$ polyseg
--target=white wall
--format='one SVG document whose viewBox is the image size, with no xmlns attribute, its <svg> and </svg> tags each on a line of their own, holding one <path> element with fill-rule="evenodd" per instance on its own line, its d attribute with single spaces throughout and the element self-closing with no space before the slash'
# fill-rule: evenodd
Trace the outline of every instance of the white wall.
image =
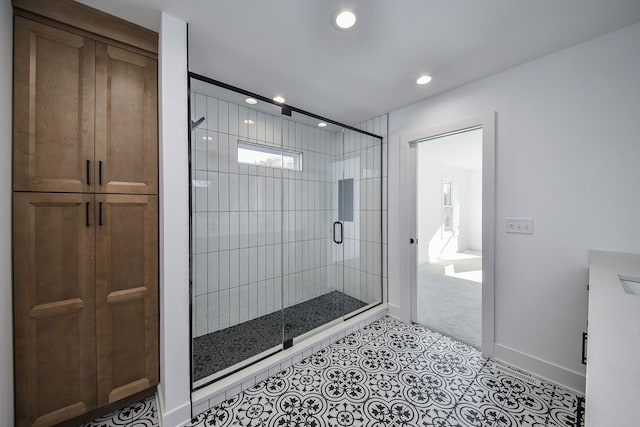
<svg viewBox="0 0 640 427">
<path fill-rule="evenodd" d="M 465 236 L 466 240 L 464 243 L 466 249 L 471 250 L 482 251 L 482 171 L 470 171 L 468 177 L 468 198 L 466 201 L 465 230 Z"/>
<path fill-rule="evenodd" d="M 12 80 L 13 24 L 11 3 L 6 0 L 0 2 L 0 350 L 0 425 L 9 426 L 13 425 L 14 414 L 13 385 L 12 294 L 11 215 L 12 155 Z"/>
<path fill-rule="evenodd" d="M 640 147 L 637 123 L 640 112 L 640 50 L 640 23 L 620 30 L 390 113 L 389 195 L 390 259 L 389 309 L 402 317 L 409 313 L 408 236 L 403 234 L 407 206 L 398 206 L 401 178 L 409 165 L 400 165 L 400 136 L 486 112 L 497 110 L 495 332 L 496 356 L 578 389 L 582 388 L 584 368 L 580 363 L 581 332 L 586 330 L 588 248 L 640 252 L 640 228 L 637 221 L 640 202 L 638 196 Z M 509 215 L 535 218 L 535 235 L 505 234 L 504 220 Z"/>
<path fill-rule="evenodd" d="M 189 240 L 188 168 L 187 59 L 186 23 L 163 12 L 161 22 L 159 68 L 159 112 L 160 134 L 159 148 L 160 174 L 160 379 L 159 390 L 162 424 L 166 426 L 177 426 L 191 418 L 189 359 L 190 350 L 189 325 Z"/>
</svg>

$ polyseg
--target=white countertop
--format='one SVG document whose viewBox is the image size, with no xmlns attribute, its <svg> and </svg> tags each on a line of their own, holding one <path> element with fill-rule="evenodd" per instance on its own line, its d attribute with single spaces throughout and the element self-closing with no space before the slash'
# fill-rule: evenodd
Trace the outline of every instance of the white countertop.
<svg viewBox="0 0 640 427">
<path fill-rule="evenodd" d="M 637 413 L 640 409 L 640 295 L 625 294 L 618 276 L 626 276 L 640 281 L 640 254 L 632 254 L 597 251 L 590 251 L 587 366 L 585 426 L 590 427 L 613 426 L 620 427 L 640 425 L 640 417 Z"/>
</svg>

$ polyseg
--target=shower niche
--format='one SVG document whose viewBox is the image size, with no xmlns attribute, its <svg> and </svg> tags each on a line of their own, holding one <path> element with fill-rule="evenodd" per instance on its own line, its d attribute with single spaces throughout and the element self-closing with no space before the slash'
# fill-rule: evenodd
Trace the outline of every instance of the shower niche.
<svg viewBox="0 0 640 427">
<path fill-rule="evenodd" d="M 190 80 L 191 285 L 192 389 L 198 389 L 278 352 L 382 302 L 382 176 L 381 137 L 322 118 L 191 73 Z"/>
</svg>

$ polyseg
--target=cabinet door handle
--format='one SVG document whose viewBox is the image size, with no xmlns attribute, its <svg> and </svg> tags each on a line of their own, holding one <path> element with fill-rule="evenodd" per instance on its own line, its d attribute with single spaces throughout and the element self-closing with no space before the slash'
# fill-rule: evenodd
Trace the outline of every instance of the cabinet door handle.
<svg viewBox="0 0 640 427">
<path fill-rule="evenodd" d="M 91 162 L 92 161 L 88 160 L 86 162 L 86 177 L 87 185 L 91 185 L 90 174 L 90 166 Z"/>
<path fill-rule="evenodd" d="M 583 332 L 582 335 L 582 364 L 587 365 L 586 348 L 588 338 L 588 336 L 587 332 Z"/>
<path fill-rule="evenodd" d="M 99 202 L 99 225 L 101 226 L 103 225 L 102 216 L 102 202 Z"/>
<path fill-rule="evenodd" d="M 102 186 L 102 166 L 103 162 L 101 161 L 99 161 L 99 185 Z"/>
<path fill-rule="evenodd" d="M 90 227 L 89 214 L 90 203 L 88 202 L 85 203 L 85 207 L 86 225 L 88 227 Z"/>
</svg>

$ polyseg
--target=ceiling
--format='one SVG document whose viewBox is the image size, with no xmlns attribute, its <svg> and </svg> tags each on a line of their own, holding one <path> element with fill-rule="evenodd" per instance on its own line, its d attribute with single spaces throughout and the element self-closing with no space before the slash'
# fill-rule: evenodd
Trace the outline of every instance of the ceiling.
<svg viewBox="0 0 640 427">
<path fill-rule="evenodd" d="M 470 82 L 640 21 L 640 0 L 547 0 L 525 1 L 501 0 L 306 0 L 79 0 L 84 3 L 159 32 L 160 12 L 164 11 L 189 23 L 189 54 L 191 71 L 270 97 L 283 95 L 289 104 L 347 124 L 355 124 Z M 340 31 L 331 25 L 331 17 L 342 6 L 356 11 L 358 21 L 351 31 Z M 414 81 L 422 74 L 430 74 L 434 80 L 427 85 L 418 87 Z"/>
</svg>

